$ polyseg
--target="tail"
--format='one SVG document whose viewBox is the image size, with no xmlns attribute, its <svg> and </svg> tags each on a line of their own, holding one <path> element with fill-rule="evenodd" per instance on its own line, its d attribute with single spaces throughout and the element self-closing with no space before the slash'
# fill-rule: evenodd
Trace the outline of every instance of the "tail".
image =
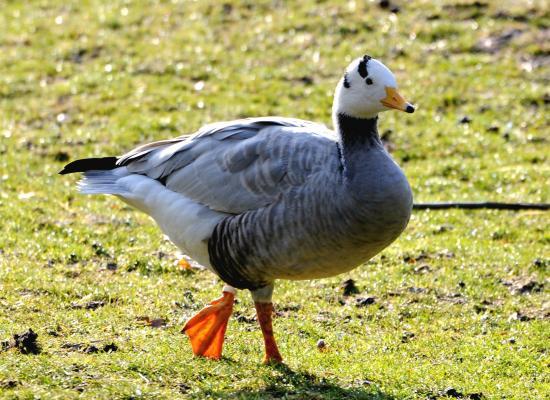
<svg viewBox="0 0 550 400">
<path fill-rule="evenodd" d="M 85 172 L 82 180 L 78 182 L 79 191 L 84 194 L 110 194 L 114 195 L 127 196 L 131 194 L 128 190 L 119 180 L 124 177 L 129 175 L 129 174 L 125 166 L 111 170 L 104 171 L 98 170 L 93 170 Z"/>
<path fill-rule="evenodd" d="M 104 157 L 102 158 L 91 158 L 76 160 L 66 165 L 59 173 L 63 175 L 66 174 L 80 172 L 84 172 L 92 170 L 112 170 L 117 168 L 117 157 Z"/>
<path fill-rule="evenodd" d="M 118 158 L 114 157 L 106 157 L 102 158 L 90 158 L 77 160 L 67 164 L 59 174 L 65 174 L 81 172 L 85 173 L 83 179 L 78 183 L 79 191 L 84 194 L 108 194 L 125 196 L 129 194 L 128 189 L 121 185 L 119 180 L 129 174 L 126 167 L 121 167 L 116 164 Z"/>
</svg>

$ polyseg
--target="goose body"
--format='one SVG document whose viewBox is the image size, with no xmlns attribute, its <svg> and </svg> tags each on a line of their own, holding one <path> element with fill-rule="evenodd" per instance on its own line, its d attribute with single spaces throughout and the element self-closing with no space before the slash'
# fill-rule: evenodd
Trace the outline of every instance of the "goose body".
<svg viewBox="0 0 550 400">
<path fill-rule="evenodd" d="M 382 145 L 377 130 L 378 112 L 391 107 L 411 112 L 411 107 L 398 96 L 392 99 L 386 88 L 395 88 L 394 76 L 383 64 L 366 56 L 351 63 L 337 88 L 333 113 L 335 130 L 331 131 L 323 125 L 303 120 L 278 117 L 252 118 L 206 125 L 193 135 L 143 145 L 120 157 L 78 160 L 66 166 L 62 173 L 85 172 L 80 186 L 82 193 L 115 195 L 151 216 L 177 247 L 216 274 L 229 285 L 223 293 L 234 293 L 234 288 L 251 290 L 259 313 L 271 299 L 274 282 L 278 279 L 300 280 L 328 277 L 348 271 L 373 257 L 397 238 L 407 225 L 412 208 L 412 193 L 404 174 Z M 386 96 L 372 107 L 369 98 L 357 99 L 364 90 L 365 70 L 370 78 L 381 81 L 367 94 L 372 97 Z M 209 356 L 208 349 L 194 353 Z M 365 102 L 363 109 L 355 103 Z M 266 338 L 266 350 L 269 354 L 269 344 Z"/>
</svg>

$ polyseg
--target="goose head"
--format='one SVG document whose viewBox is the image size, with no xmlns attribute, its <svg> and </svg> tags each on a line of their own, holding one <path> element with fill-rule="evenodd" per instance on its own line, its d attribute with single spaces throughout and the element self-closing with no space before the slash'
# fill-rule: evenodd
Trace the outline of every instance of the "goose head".
<svg viewBox="0 0 550 400">
<path fill-rule="evenodd" d="M 344 114 L 356 118 L 367 119 L 374 118 L 380 112 L 391 109 L 395 109 L 409 113 L 414 113 L 415 107 L 404 100 L 397 90 L 397 83 L 394 75 L 383 63 L 366 55 L 351 62 L 337 86 L 334 99 L 333 110 L 333 115 Z"/>
</svg>

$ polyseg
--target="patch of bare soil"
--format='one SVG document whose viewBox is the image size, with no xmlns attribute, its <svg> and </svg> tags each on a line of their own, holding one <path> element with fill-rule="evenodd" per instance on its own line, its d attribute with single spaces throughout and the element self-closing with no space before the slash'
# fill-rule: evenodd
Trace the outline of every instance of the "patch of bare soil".
<svg viewBox="0 0 550 400">
<path fill-rule="evenodd" d="M 543 290 L 544 286 L 544 283 L 538 281 L 531 277 L 515 277 L 508 280 L 503 280 L 502 283 L 504 286 L 508 287 L 512 294 L 517 295 L 539 292 Z"/>
<path fill-rule="evenodd" d="M 514 39 L 520 36 L 524 32 L 523 30 L 512 28 L 498 34 L 491 35 L 480 40 L 473 46 L 472 51 L 476 52 L 494 54 L 501 50 L 506 46 Z"/>
<path fill-rule="evenodd" d="M 7 340 L 0 342 L 1 350 L 7 350 L 13 348 L 17 349 L 23 354 L 39 354 L 41 350 L 39 345 L 37 341 L 38 334 L 34 332 L 30 327 L 27 331 L 20 334 L 13 334 L 13 340 Z"/>
</svg>

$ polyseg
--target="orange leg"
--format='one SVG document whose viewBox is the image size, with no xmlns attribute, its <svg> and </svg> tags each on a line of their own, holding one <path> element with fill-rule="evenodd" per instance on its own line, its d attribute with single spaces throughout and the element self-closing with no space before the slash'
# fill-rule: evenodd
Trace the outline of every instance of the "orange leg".
<svg viewBox="0 0 550 400">
<path fill-rule="evenodd" d="M 271 303 L 255 302 L 255 306 L 259 323 L 263 334 L 265 346 L 265 355 L 263 360 L 264 364 L 275 363 L 282 363 L 282 358 L 277 347 L 273 333 L 272 322 L 273 304 Z"/>
<path fill-rule="evenodd" d="M 223 290 L 222 297 L 213 301 L 201 310 L 186 323 L 182 330 L 189 336 L 194 354 L 198 356 L 202 356 L 214 359 L 220 359 L 221 357 L 226 328 L 233 309 L 234 299 L 235 296 L 233 292 Z"/>
</svg>

